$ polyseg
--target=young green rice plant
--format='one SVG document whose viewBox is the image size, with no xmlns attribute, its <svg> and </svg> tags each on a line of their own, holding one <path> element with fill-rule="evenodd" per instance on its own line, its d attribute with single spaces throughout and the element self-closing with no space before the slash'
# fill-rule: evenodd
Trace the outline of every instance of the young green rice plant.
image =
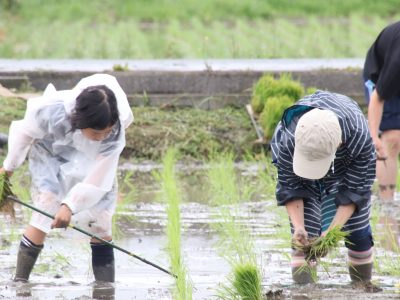
<svg viewBox="0 0 400 300">
<path fill-rule="evenodd" d="M 47 257 L 45 258 L 41 257 L 38 262 L 35 266 L 35 272 L 40 274 L 44 274 L 44 273 L 52 275 L 56 277 L 63 276 L 70 276 L 70 274 L 68 270 L 72 267 L 72 265 L 69 260 L 66 256 L 56 251 L 55 252 L 51 254 L 51 257 Z M 51 262 L 48 261 L 51 260 Z"/>
<path fill-rule="evenodd" d="M 219 222 L 214 225 L 220 237 L 220 247 L 226 260 L 232 265 L 232 272 L 228 278 L 228 284 L 223 284 L 218 293 L 218 297 L 222 299 L 262 299 L 261 284 L 261 274 L 256 262 L 256 257 L 254 253 L 254 246 L 248 230 L 244 225 L 240 223 L 237 217 L 239 210 L 239 205 L 243 195 L 240 191 L 239 187 L 239 181 L 235 172 L 234 163 L 232 153 L 215 155 L 212 166 L 208 172 L 208 177 L 210 184 L 210 191 L 213 204 L 217 205 Z M 251 189 L 249 188 L 246 193 L 250 193 Z"/>
<path fill-rule="evenodd" d="M 181 226 L 180 205 L 182 196 L 177 181 L 175 170 L 177 152 L 173 149 L 169 149 L 163 159 L 163 168 L 161 172 L 154 174 L 161 184 L 161 197 L 163 201 L 167 206 L 167 218 L 168 218 L 166 230 L 168 239 L 167 246 L 171 267 L 172 273 L 177 275 L 173 298 L 180 300 L 188 300 L 192 299 L 192 292 L 193 288 L 192 283 L 188 275 L 186 266 L 182 257 L 181 240 Z"/>
<path fill-rule="evenodd" d="M 305 245 L 300 245 L 293 242 L 293 247 L 298 250 L 300 250 L 306 254 L 306 260 L 310 261 L 312 260 L 316 260 L 327 255 L 327 253 L 339 247 L 341 241 L 346 241 L 346 238 L 349 234 L 349 232 L 344 231 L 343 232 L 339 226 L 335 226 L 330 230 L 328 232 L 325 236 L 310 240 L 309 244 Z"/>
<path fill-rule="evenodd" d="M 245 263 L 241 264 L 237 264 L 233 267 L 233 271 L 229 278 L 230 283 L 231 281 L 231 286 L 223 285 L 217 297 L 221 299 L 242 300 L 255 300 L 262 299 L 262 291 L 260 283 L 261 281 L 261 275 L 256 265 L 251 263 Z"/>
<path fill-rule="evenodd" d="M 132 222 L 135 217 L 126 213 L 129 209 L 130 205 L 132 205 L 137 199 L 137 190 L 135 186 L 132 182 L 132 177 L 134 173 L 131 171 L 127 171 L 123 176 L 122 180 L 120 183 L 120 190 L 121 192 L 118 197 L 116 208 L 112 221 L 112 227 L 113 237 L 116 239 L 123 237 L 123 229 L 118 225 L 124 221 L 127 222 Z"/>
<path fill-rule="evenodd" d="M 244 300 L 254 300 L 262 298 L 262 292 L 260 283 L 261 281 L 261 276 L 258 269 L 256 265 L 249 263 L 245 264 L 241 264 L 236 266 L 234 270 L 234 278 L 233 285 L 235 289 L 240 296 Z"/>
<path fill-rule="evenodd" d="M 11 185 L 9 177 L 7 173 L 3 172 L 4 173 L 0 173 L 0 212 L 10 215 L 14 218 L 15 216 L 14 203 L 12 200 L 8 200 L 7 197 L 11 195 L 13 195 L 13 193 L 11 189 Z"/>
<path fill-rule="evenodd" d="M 306 264 L 299 268 L 297 272 L 306 272 L 310 273 L 315 282 L 317 281 L 317 275 L 316 264 L 321 262 L 321 258 L 326 256 L 330 252 L 338 249 L 342 241 L 350 242 L 346 239 L 350 232 L 342 231 L 339 226 L 334 226 L 325 236 L 312 239 L 310 239 L 309 244 L 305 245 L 301 245 L 294 243 L 292 243 L 293 248 L 304 252 L 305 256 Z M 324 262 L 323 267 L 326 272 L 328 272 L 329 264 Z"/>
</svg>

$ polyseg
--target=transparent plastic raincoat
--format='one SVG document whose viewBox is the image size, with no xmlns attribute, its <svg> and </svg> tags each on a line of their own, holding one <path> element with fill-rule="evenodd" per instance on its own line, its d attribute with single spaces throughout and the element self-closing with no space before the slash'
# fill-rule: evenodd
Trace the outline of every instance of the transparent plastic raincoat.
<svg viewBox="0 0 400 300">
<path fill-rule="evenodd" d="M 29 166 L 32 182 L 31 188 L 33 201 L 37 207 L 53 215 L 58 211 L 61 203 L 65 203 L 71 210 L 73 214 L 72 222 L 77 225 L 93 233 L 103 236 L 111 235 L 111 220 L 114 212 L 117 195 L 117 187 L 116 172 L 120 155 L 125 145 L 125 130 L 133 120 L 133 115 L 126 96 L 114 76 L 103 74 L 96 74 L 83 79 L 71 90 L 56 91 L 53 85 L 49 84 L 42 96 L 28 100 L 26 113 L 24 119 L 12 122 L 9 132 L 9 144 L 8 153 L 3 165 L 6 170 L 11 171 L 22 165 L 29 151 Z M 70 116 L 75 106 L 76 99 L 83 89 L 97 85 L 105 85 L 114 92 L 117 102 L 121 127 L 115 124 L 109 136 L 104 141 L 93 141 L 86 138 L 79 129 L 71 132 Z M 52 219 L 33 212 L 30 224 L 46 233 L 50 231 Z"/>
</svg>

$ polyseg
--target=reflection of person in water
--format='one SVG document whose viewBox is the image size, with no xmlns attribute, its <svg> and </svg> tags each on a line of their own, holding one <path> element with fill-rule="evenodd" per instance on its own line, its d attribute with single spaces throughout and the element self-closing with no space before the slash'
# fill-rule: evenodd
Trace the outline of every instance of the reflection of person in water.
<svg viewBox="0 0 400 300">
<path fill-rule="evenodd" d="M 101 283 L 94 283 L 92 290 L 92 299 L 115 300 L 115 287 L 109 283 L 103 282 Z M 41 297 L 40 289 L 35 291 L 36 295 L 32 295 L 32 285 L 23 284 L 25 285 L 16 285 L 16 296 L 26 299 L 30 299 L 33 297 L 35 299 L 40 299 Z M 82 295 L 81 297 L 73 298 L 76 299 L 86 299 L 87 295 Z M 67 294 L 63 296 L 68 296 Z"/>
<path fill-rule="evenodd" d="M 383 203 L 380 206 L 380 217 L 378 222 L 378 226 L 383 227 L 383 230 L 378 230 L 381 234 L 380 241 L 383 247 L 386 249 L 397 252 L 400 251 L 400 206 L 394 202 L 389 204 Z"/>
</svg>

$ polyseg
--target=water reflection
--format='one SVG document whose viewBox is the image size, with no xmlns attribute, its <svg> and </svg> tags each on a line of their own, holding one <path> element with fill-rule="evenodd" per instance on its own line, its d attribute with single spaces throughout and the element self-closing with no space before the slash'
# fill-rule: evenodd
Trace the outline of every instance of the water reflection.
<svg viewBox="0 0 400 300">
<path fill-rule="evenodd" d="M 377 232 L 380 236 L 380 241 L 382 245 L 385 249 L 390 250 L 396 252 L 400 252 L 400 201 L 394 201 L 390 202 L 384 202 L 380 203 L 379 214 L 379 218 L 378 225 L 381 229 Z"/>
<path fill-rule="evenodd" d="M 97 299 L 114 300 L 115 298 L 115 288 L 114 284 L 105 282 L 101 283 L 96 283 L 96 282 L 93 284 L 92 299 Z"/>
</svg>

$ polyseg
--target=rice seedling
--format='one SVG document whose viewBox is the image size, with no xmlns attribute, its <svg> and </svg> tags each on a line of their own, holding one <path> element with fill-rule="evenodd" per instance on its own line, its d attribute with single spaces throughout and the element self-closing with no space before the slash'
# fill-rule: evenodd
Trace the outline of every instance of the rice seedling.
<svg viewBox="0 0 400 300">
<path fill-rule="evenodd" d="M 346 241 L 344 242 L 350 243 L 346 238 L 349 234 L 349 232 L 343 231 L 341 229 L 338 225 L 329 230 L 325 236 L 312 239 L 310 239 L 308 245 L 300 245 L 292 242 L 292 247 L 303 252 L 305 256 L 306 263 L 297 270 L 297 272 L 304 272 L 310 274 L 314 282 L 317 282 L 318 277 L 316 268 L 317 264 L 321 264 L 325 272 L 328 273 L 330 263 L 326 262 L 322 263 L 321 258 L 325 257 L 329 252 L 336 250 L 339 248 L 341 242 Z"/>
<path fill-rule="evenodd" d="M 38 262 L 34 268 L 36 273 L 41 274 L 50 274 L 57 278 L 58 277 L 62 277 L 66 276 L 69 277 L 71 276 L 68 270 L 72 267 L 72 265 L 69 260 L 68 257 L 57 251 L 54 251 L 50 257 L 40 257 Z"/>
<path fill-rule="evenodd" d="M 7 197 L 11 195 L 13 195 L 13 193 L 11 189 L 11 185 L 9 177 L 7 173 L 3 172 L 4 173 L 0 173 L 0 211 L 5 214 L 10 215 L 14 218 L 15 218 L 15 214 L 14 203 L 12 200 L 8 200 Z"/>
<path fill-rule="evenodd" d="M 241 224 L 238 218 L 239 207 L 242 195 L 238 185 L 239 180 L 236 176 L 232 154 L 228 154 L 216 155 L 213 161 L 212 167 L 208 170 L 208 175 L 210 186 L 211 199 L 213 204 L 217 204 L 219 221 L 214 225 L 220 237 L 220 248 L 224 257 L 232 266 L 232 272 L 228 278 L 229 284 L 223 284 L 217 296 L 222 299 L 262 299 L 261 277 L 261 273 L 256 263 L 257 259 L 254 251 L 254 245 L 247 228 Z M 251 193 L 251 189 L 248 188 L 246 193 Z"/>
<path fill-rule="evenodd" d="M 325 236 L 316 238 L 317 239 L 311 239 L 307 245 L 300 245 L 294 242 L 292 245 L 295 249 L 300 250 L 306 254 L 306 260 L 310 261 L 317 260 L 322 257 L 326 256 L 329 251 L 336 249 L 339 247 L 341 241 L 345 241 L 347 236 L 349 235 L 349 232 L 344 231 L 343 232 L 339 226 L 335 226 L 330 230 L 328 232 Z"/>
<path fill-rule="evenodd" d="M 156 179 L 161 183 L 161 196 L 162 200 L 167 206 L 167 217 L 168 219 L 166 228 L 167 238 L 168 236 L 167 246 L 171 267 L 172 273 L 177 275 L 174 293 L 174 299 L 184 300 L 188 300 L 192 299 L 192 295 L 193 285 L 188 275 L 186 266 L 182 257 L 181 240 L 181 218 L 180 214 L 181 192 L 178 186 L 175 171 L 176 157 L 177 155 L 175 149 L 169 149 L 165 155 L 163 161 L 163 170 L 155 174 Z"/>
<path fill-rule="evenodd" d="M 118 198 L 115 212 L 112 219 L 112 227 L 113 237 L 116 239 L 123 237 L 124 232 L 122 227 L 118 225 L 124 221 L 132 222 L 135 217 L 126 213 L 132 203 L 134 203 L 137 199 L 137 190 L 132 181 L 132 177 L 134 173 L 131 171 L 127 171 L 124 175 L 120 184 L 120 193 Z"/>
<path fill-rule="evenodd" d="M 241 264 L 237 264 L 233 266 L 233 271 L 228 278 L 231 283 L 231 286 L 224 284 L 221 288 L 217 297 L 221 299 L 242 300 L 257 300 L 262 299 L 262 291 L 260 283 L 261 281 L 261 275 L 256 265 L 251 263 L 245 263 Z"/>
<path fill-rule="evenodd" d="M 241 299 L 245 300 L 262 299 L 262 292 L 260 283 L 261 281 L 261 276 L 257 267 L 258 266 L 248 263 L 246 264 L 237 265 L 234 270 L 234 278 L 233 285 L 238 294 L 240 295 Z"/>
</svg>

